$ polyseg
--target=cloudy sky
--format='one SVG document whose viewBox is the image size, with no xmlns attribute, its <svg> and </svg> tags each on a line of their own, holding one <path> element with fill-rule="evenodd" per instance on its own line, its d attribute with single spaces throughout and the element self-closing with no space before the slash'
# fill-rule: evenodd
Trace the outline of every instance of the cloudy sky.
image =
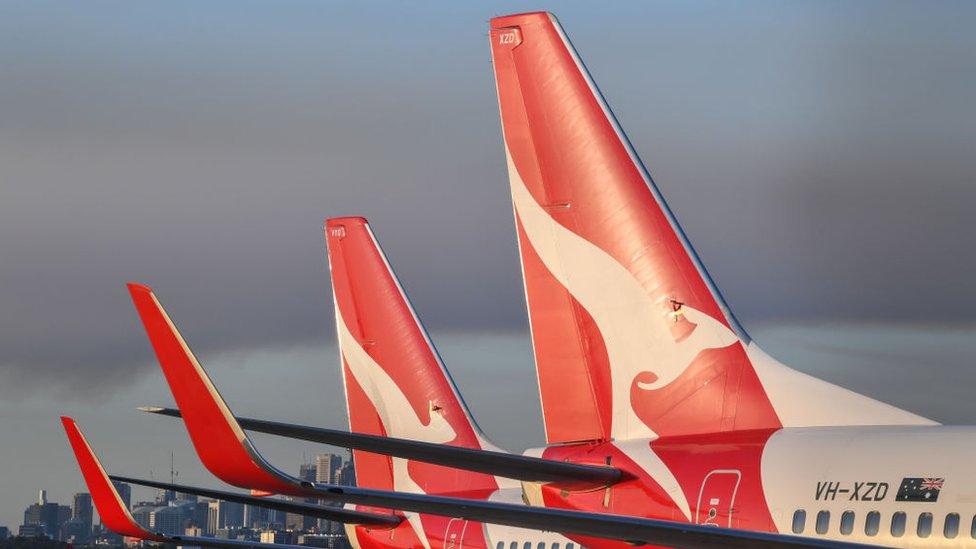
<svg viewBox="0 0 976 549">
<path fill-rule="evenodd" d="M 321 226 L 328 215 L 366 215 L 479 417 L 499 442 L 518 449 L 541 440 L 514 235 L 486 37 L 489 16 L 546 7 L 557 14 L 731 305 L 762 342 L 801 367 L 946 421 L 976 422 L 957 386 L 974 370 L 976 190 L 976 38 L 972 3 L 619 3 L 597 10 L 588 3 L 374 4 L 327 2 L 34 2 L 0 2 L 0 460 L 0 525 L 16 526 L 38 487 L 63 500 L 82 487 L 56 426 L 58 413 L 75 413 L 115 471 L 134 474 L 160 473 L 174 449 L 186 479 L 204 480 L 178 424 L 127 412 L 134 404 L 169 401 L 123 286 L 129 279 L 151 284 L 241 413 L 343 426 Z M 315 447 L 274 443 L 266 451 L 289 468 Z M 501 371 L 516 389 L 504 398 L 483 389 Z M 923 384 L 878 383 L 880 371 Z"/>
</svg>

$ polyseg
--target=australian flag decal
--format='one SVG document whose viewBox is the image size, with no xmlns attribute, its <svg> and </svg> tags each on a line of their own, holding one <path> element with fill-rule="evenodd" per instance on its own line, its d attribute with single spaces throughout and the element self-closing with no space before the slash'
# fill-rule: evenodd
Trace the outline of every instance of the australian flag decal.
<svg viewBox="0 0 976 549">
<path fill-rule="evenodd" d="M 896 495 L 896 501 L 905 502 L 936 502 L 938 498 L 944 483 L 944 478 L 919 478 L 909 477 L 903 479 Z"/>
</svg>

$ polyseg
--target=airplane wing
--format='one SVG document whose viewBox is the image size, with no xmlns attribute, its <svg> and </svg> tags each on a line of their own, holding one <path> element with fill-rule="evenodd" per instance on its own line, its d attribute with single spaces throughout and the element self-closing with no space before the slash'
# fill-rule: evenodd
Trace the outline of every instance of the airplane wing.
<svg viewBox="0 0 976 549">
<path fill-rule="evenodd" d="M 290 493 L 291 483 L 283 480 L 286 475 L 265 464 L 260 467 L 253 466 L 248 456 L 255 455 L 239 421 L 234 418 L 225 402 L 149 287 L 129 283 L 130 293 L 178 406 L 180 410 L 149 408 L 144 410 L 165 415 L 181 415 L 200 458 L 209 470 L 230 484 L 241 487 L 250 484 L 260 484 L 262 490 L 275 493 Z M 375 436 L 248 419 L 249 429 L 294 438 L 336 445 L 527 481 L 605 486 L 621 480 L 622 472 L 612 467 L 582 465 L 504 453 Z M 237 459 L 231 460 L 224 459 L 228 452 L 235 454 Z M 238 463 L 232 471 L 230 463 Z"/>
<path fill-rule="evenodd" d="M 631 544 L 703 549 L 741 547 L 766 549 L 817 548 L 855 549 L 873 546 L 794 536 L 617 515 L 595 513 L 448 497 L 412 494 L 334 485 L 306 483 L 305 495 L 335 501 L 452 517 L 475 521 L 621 541 Z M 207 496 L 215 491 L 190 486 L 111 475 L 112 480 L 179 492 Z"/>
<path fill-rule="evenodd" d="M 833 547 L 842 548 L 867 547 L 826 540 L 624 516 L 555 509 L 460 498 L 404 493 L 311 483 L 288 475 L 270 465 L 257 451 L 149 289 L 143 286 L 130 285 L 130 289 L 195 447 L 205 465 L 214 475 L 230 484 L 255 491 L 277 493 L 466 519 L 627 542 L 685 548 L 754 547 L 774 549 L 800 547 Z M 112 476 L 116 480 L 161 488 L 164 483 Z M 195 488 L 173 485 L 173 489 L 194 493 Z"/>
<path fill-rule="evenodd" d="M 494 451 L 467 448 L 337 430 L 298 425 L 249 418 L 235 417 L 241 429 L 296 439 L 349 448 L 436 464 L 449 467 L 486 473 L 531 482 L 587 483 L 601 486 L 613 484 L 623 479 L 623 471 L 612 467 L 585 465 Z M 139 407 L 140 411 L 171 417 L 183 417 L 179 409 L 160 407 Z"/>
<path fill-rule="evenodd" d="M 231 549 L 253 548 L 258 549 L 298 549 L 303 546 L 285 544 L 275 544 L 192 536 L 174 536 L 150 532 L 138 524 L 133 518 L 74 420 L 68 417 L 61 417 L 62 423 L 102 523 L 111 530 L 123 536 L 163 543 Z M 397 516 L 340 509 L 331 509 L 319 506 L 256 498 L 214 491 L 209 491 L 217 494 L 234 496 L 234 500 L 267 507 L 340 521 L 390 527 L 403 520 Z"/>
</svg>

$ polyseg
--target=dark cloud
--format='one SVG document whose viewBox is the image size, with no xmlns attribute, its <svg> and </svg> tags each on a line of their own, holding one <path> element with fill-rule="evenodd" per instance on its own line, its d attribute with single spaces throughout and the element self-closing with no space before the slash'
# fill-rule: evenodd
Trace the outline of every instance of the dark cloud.
<svg viewBox="0 0 976 549">
<path fill-rule="evenodd" d="M 293 2 L 271 5 L 107 4 L 75 6 L 35 2 L 7 4 L 0 20 L 0 393 L 10 399 L 39 390 L 94 398 L 149 371 L 150 354 L 122 284 L 129 279 L 152 283 L 194 346 L 205 351 L 332 340 L 321 222 L 327 215 L 368 215 L 422 315 L 432 327 L 523 330 L 525 319 L 485 30 L 488 16 L 524 7 L 390 6 L 374 7 Z M 972 319 L 976 296 L 971 280 L 976 257 L 969 240 L 976 229 L 970 210 L 976 202 L 976 115 L 970 103 L 976 92 L 976 38 L 956 6 L 879 4 L 728 7 L 724 4 L 620 6 L 600 12 L 583 6 L 554 7 L 731 303 L 746 322 L 768 318 L 843 317 L 949 322 Z"/>
</svg>

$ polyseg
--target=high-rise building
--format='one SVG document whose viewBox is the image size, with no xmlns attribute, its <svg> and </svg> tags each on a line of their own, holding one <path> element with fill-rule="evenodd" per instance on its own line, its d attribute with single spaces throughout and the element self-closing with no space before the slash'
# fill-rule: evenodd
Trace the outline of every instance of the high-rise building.
<svg viewBox="0 0 976 549">
<path fill-rule="evenodd" d="M 208 510 L 207 533 L 215 536 L 218 530 L 234 528 L 239 528 L 243 526 L 243 505 L 239 503 L 216 500 L 208 501 Z"/>
<path fill-rule="evenodd" d="M 247 528 L 263 529 L 276 522 L 277 516 L 277 511 L 271 509 L 249 505 L 244 505 L 243 526 Z"/>
<path fill-rule="evenodd" d="M 57 505 L 57 535 L 58 539 L 61 539 L 60 534 L 60 530 L 62 525 L 71 519 L 72 514 L 71 507 L 62 505 Z"/>
<path fill-rule="evenodd" d="M 342 456 L 334 454 L 319 454 L 316 458 L 316 470 L 315 481 L 319 483 L 336 484 L 337 480 L 338 472 L 342 466 Z"/>
<path fill-rule="evenodd" d="M 183 510 L 178 507 L 172 506 L 160 506 L 150 512 L 150 531 L 155 532 L 160 532 L 167 535 L 181 535 L 185 531 Z"/>
<path fill-rule="evenodd" d="M 208 501 L 208 515 L 206 531 L 208 535 L 213 535 L 219 529 L 223 527 L 221 523 L 221 511 L 220 507 L 221 501 Z"/>
<path fill-rule="evenodd" d="M 23 529 L 32 534 L 41 533 L 53 539 L 59 539 L 62 525 L 71 518 L 71 508 L 47 501 L 47 495 L 45 489 L 39 492 L 38 502 L 31 505 L 25 510 L 23 525 L 29 528 Z"/>
<path fill-rule="evenodd" d="M 245 526 L 256 530 L 277 529 L 284 529 L 286 524 L 287 512 L 271 509 L 254 507 L 250 507 L 251 511 L 252 521 L 250 525 L 245 524 Z M 249 513 L 246 507 L 245 514 Z"/>
<path fill-rule="evenodd" d="M 339 478 L 336 484 L 347 486 L 356 486 L 355 470 L 352 458 L 350 460 L 344 463 L 339 472 Z"/>
<path fill-rule="evenodd" d="M 317 519 L 313 517 L 309 517 L 292 513 L 287 513 L 285 520 L 285 526 L 288 530 L 299 531 L 306 531 L 314 528 L 317 524 Z M 305 482 L 316 482 L 316 465 L 313 463 L 302 463 L 299 469 L 299 478 Z M 315 498 L 292 498 L 296 501 L 303 501 L 307 503 L 316 503 L 319 501 Z"/>
<path fill-rule="evenodd" d="M 0 526 L 0 540 L 4 540 L 8 538 L 9 536 L 9 531 L 8 527 L 2 526 Z"/>
<path fill-rule="evenodd" d="M 190 525 L 199 528 L 204 532 L 208 532 L 209 500 L 203 499 L 205 500 L 198 500 L 194 505 L 190 513 Z"/>
<path fill-rule="evenodd" d="M 243 526 L 244 504 L 233 502 L 226 502 L 227 506 L 226 511 L 225 528 L 231 529 L 234 528 L 242 528 Z"/>
<path fill-rule="evenodd" d="M 73 498 L 72 513 L 71 520 L 77 520 L 84 524 L 88 533 L 91 533 L 93 518 L 93 508 L 91 495 L 88 493 L 76 493 Z"/>
<path fill-rule="evenodd" d="M 335 454 L 328 453 L 317 455 L 315 463 L 316 467 L 316 474 L 315 481 L 319 483 L 332 484 L 339 484 L 340 473 L 343 461 L 342 456 Z M 336 527 L 333 523 L 326 519 L 318 519 L 318 528 L 320 532 L 330 532 Z"/>
<path fill-rule="evenodd" d="M 159 506 L 154 502 L 146 502 L 144 501 L 136 503 L 132 508 L 131 513 L 136 522 L 145 529 L 149 529 L 150 525 L 151 513 Z"/>
<path fill-rule="evenodd" d="M 116 481 L 113 481 L 113 484 L 124 504 L 126 509 L 131 509 L 131 486 L 128 484 Z"/>
<path fill-rule="evenodd" d="M 286 513 L 284 528 L 291 531 L 309 531 L 317 525 L 317 519 L 315 518 L 293 513 Z M 293 500 L 300 501 L 304 501 L 300 498 L 292 498 Z"/>
<path fill-rule="evenodd" d="M 299 472 L 299 476 L 301 480 L 311 482 L 315 482 L 316 478 L 316 467 L 314 463 L 304 463 L 300 465 Z"/>
</svg>

